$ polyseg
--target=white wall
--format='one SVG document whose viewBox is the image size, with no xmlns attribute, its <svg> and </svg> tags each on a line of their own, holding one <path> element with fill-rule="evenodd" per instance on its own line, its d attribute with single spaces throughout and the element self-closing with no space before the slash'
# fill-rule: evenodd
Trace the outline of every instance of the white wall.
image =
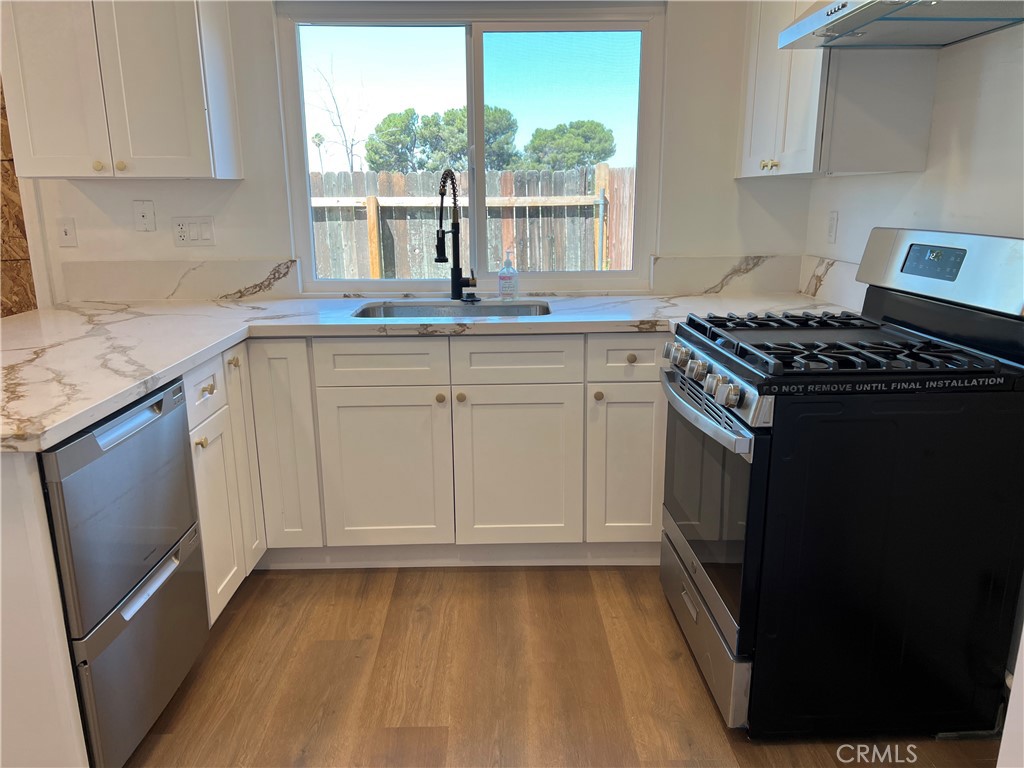
<svg viewBox="0 0 1024 768">
<path fill-rule="evenodd" d="M 271 2 L 233 2 L 229 4 L 245 177 L 242 181 L 90 179 L 77 181 L 49 180 L 22 181 L 23 195 L 35 195 L 43 237 L 29 238 L 36 268 L 35 251 L 42 250 L 48 257 L 49 272 L 58 301 L 74 293 L 75 286 L 63 286 L 63 262 L 130 261 L 233 260 L 279 262 L 292 257 L 277 71 L 274 10 Z M 179 249 L 173 245 L 171 217 L 212 214 L 215 220 L 216 247 Z M 134 231 L 132 200 L 152 200 L 155 205 L 157 230 L 153 232 Z M 56 247 L 56 218 L 74 216 L 77 232 L 78 248 Z"/>
<path fill-rule="evenodd" d="M 940 52 L 927 167 L 924 172 L 820 179 L 812 182 L 806 238 L 807 252 L 816 256 L 859 263 L 868 234 L 873 226 L 933 229 L 1018 237 L 1024 237 L 1024 27 L 1018 26 L 944 49 Z M 826 231 L 828 212 L 840 211 L 837 244 L 827 244 Z"/>
<path fill-rule="evenodd" d="M 147 291 L 138 298 L 166 297 L 175 288 L 174 298 L 198 298 L 210 283 L 230 283 L 231 264 L 209 265 L 190 273 L 195 261 L 247 261 L 236 266 L 241 282 L 249 282 L 269 265 L 292 257 L 288 216 L 272 4 L 265 2 L 232 3 L 230 9 L 243 146 L 244 181 L 186 180 L 151 181 L 100 180 L 24 182 L 31 209 L 38 208 L 42 234 L 29 232 L 35 263 L 47 269 L 57 301 L 79 297 L 97 298 L 111 284 L 110 298 L 127 299 L 136 291 Z M 670 2 L 667 15 L 667 63 L 661 235 L 657 251 L 664 256 L 706 257 L 698 270 L 701 280 L 712 286 L 745 255 L 803 254 L 809 181 L 775 179 L 733 180 L 742 110 L 743 55 L 746 3 Z M 170 221 L 173 216 L 214 215 L 217 244 L 211 248 L 180 249 L 173 246 Z M 133 231 L 132 200 L 154 200 L 158 230 L 148 234 Z M 795 285 L 796 261 L 771 261 L 744 279 L 754 285 L 761 276 L 778 285 L 781 267 Z M 79 247 L 57 248 L 55 234 L 57 217 L 75 217 Z M 145 262 L 163 262 L 150 269 Z"/>
<path fill-rule="evenodd" d="M 911 226 L 1024 236 L 1024 150 L 1022 60 L 1024 29 L 1016 27 L 941 52 L 928 167 L 925 172 L 811 180 L 775 178 L 735 180 L 736 155 L 742 124 L 746 3 L 672 1 L 668 4 L 661 211 L 654 290 L 698 292 L 750 256 L 814 256 L 857 263 L 871 226 Z M 79 262 L 71 288 L 87 286 L 92 294 L 119 280 L 118 298 L 130 297 L 135 283 L 145 284 L 146 261 L 163 262 L 151 281 L 179 289 L 176 298 L 199 298 L 209 282 L 229 283 L 236 270 L 244 283 L 266 273 L 266 266 L 292 257 L 287 201 L 272 5 L 266 2 L 235 2 L 230 9 L 242 127 L 245 179 L 241 181 L 50 180 L 25 183 L 26 216 L 36 208 L 47 237 L 29 234 L 36 273 L 42 252 L 58 301 L 66 297 L 63 262 Z M 214 215 L 218 245 L 212 248 L 178 249 L 171 242 L 170 217 L 195 214 Z M 795 281 L 800 259 L 782 258 L 765 262 L 743 278 L 750 289 Z M 155 201 L 158 231 L 138 234 L 132 227 L 132 203 L 136 198 Z M 58 216 L 76 218 L 79 248 L 57 248 L 53 234 Z M 824 225 L 830 210 L 840 211 L 838 244 L 827 244 Z M 840 266 L 831 271 L 825 284 L 852 283 L 853 270 Z M 188 274 L 190 260 L 225 262 Z M 805 283 L 818 260 L 804 259 Z M 700 258 L 686 266 L 668 261 L 676 257 Z M 294 291 L 294 281 L 276 291 Z M 227 262 L 245 260 L 236 268 Z M 860 306 L 855 297 L 845 303 Z"/>
<path fill-rule="evenodd" d="M 744 56 L 747 3 L 699 2 L 669 2 L 666 21 L 666 61 L 661 225 L 658 252 L 661 257 L 686 256 L 731 256 L 803 253 L 810 181 L 776 178 L 735 180 L 737 155 L 743 123 L 743 86 L 746 75 Z"/>
</svg>

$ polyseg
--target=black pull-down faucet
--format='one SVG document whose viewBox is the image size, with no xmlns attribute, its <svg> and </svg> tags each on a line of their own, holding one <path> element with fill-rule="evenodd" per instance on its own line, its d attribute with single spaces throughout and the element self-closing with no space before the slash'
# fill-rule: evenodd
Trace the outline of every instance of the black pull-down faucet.
<svg viewBox="0 0 1024 768">
<path fill-rule="evenodd" d="M 471 277 L 463 277 L 461 265 L 459 248 L 460 242 L 460 217 L 457 199 L 457 190 L 455 174 L 451 169 L 446 169 L 442 174 L 439 191 L 440 197 L 439 223 L 436 235 L 436 254 L 435 263 L 449 263 L 445 251 L 445 236 L 448 231 L 452 236 L 451 299 L 472 302 L 480 301 L 479 297 L 471 293 L 464 296 L 463 287 L 476 287 L 477 282 L 471 271 Z M 446 193 L 446 185 L 450 182 L 452 194 L 452 218 L 451 229 L 446 231 L 443 227 L 444 202 Z"/>
</svg>

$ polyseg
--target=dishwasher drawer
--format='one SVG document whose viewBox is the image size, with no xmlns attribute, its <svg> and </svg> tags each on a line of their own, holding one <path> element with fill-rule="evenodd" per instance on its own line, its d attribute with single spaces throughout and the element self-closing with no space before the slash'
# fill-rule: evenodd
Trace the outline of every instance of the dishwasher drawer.
<svg viewBox="0 0 1024 768">
<path fill-rule="evenodd" d="M 204 576 L 198 525 L 194 525 L 178 544 L 116 608 L 86 638 L 72 642 L 87 734 L 94 766 L 123 766 L 166 706 L 198 657 L 209 634 Z"/>
<path fill-rule="evenodd" d="M 152 570 L 197 520 L 192 488 L 192 469 L 183 384 L 176 382 L 41 455 L 71 638 L 83 638 Z"/>
</svg>

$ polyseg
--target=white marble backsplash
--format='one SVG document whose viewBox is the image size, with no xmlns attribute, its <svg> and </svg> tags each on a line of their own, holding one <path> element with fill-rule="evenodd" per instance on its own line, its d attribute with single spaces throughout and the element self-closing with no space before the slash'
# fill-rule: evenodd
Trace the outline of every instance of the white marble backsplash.
<svg viewBox="0 0 1024 768">
<path fill-rule="evenodd" d="M 743 296 L 769 292 L 793 291 L 796 287 L 800 276 L 801 256 L 761 255 L 750 255 L 741 257 L 654 257 L 652 283 L 656 292 L 677 295 L 726 295 Z"/>
<path fill-rule="evenodd" d="M 299 296 L 297 262 L 290 260 L 271 261 L 265 260 L 132 260 L 128 261 L 69 261 L 62 265 L 64 286 L 69 301 L 100 301 L 125 302 L 171 300 L 181 301 L 236 300 L 254 296 L 283 298 Z"/>
<path fill-rule="evenodd" d="M 799 282 L 801 292 L 821 302 L 848 307 L 856 311 L 862 307 L 867 286 L 855 280 L 859 264 L 814 256 L 803 256 Z"/>
<path fill-rule="evenodd" d="M 60 266 L 67 301 L 104 301 L 127 302 L 172 300 L 189 301 L 240 299 L 256 295 L 268 298 L 297 298 L 302 296 L 298 277 L 299 265 L 293 260 L 137 260 L 121 261 L 67 261 Z M 799 290 L 807 283 L 801 277 L 801 256 L 754 255 L 741 257 L 654 257 L 652 284 L 656 293 L 684 296 L 743 296 Z"/>
</svg>

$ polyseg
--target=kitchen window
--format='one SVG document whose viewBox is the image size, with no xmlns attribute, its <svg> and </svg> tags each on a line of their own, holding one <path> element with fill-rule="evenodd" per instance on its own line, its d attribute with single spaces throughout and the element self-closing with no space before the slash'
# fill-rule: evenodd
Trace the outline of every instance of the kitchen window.
<svg viewBox="0 0 1024 768">
<path fill-rule="evenodd" d="M 522 290 L 646 290 L 657 228 L 661 118 L 662 3 L 602 4 L 578 3 L 285 3 L 279 4 L 281 63 L 295 247 L 302 263 L 303 289 L 310 292 L 447 293 L 450 264 L 434 263 L 441 171 L 451 166 L 458 176 L 463 271 L 475 270 L 480 293 L 496 291 L 496 276 L 507 253 L 519 271 Z M 450 227 L 451 196 L 444 212 L 445 229 Z"/>
</svg>

